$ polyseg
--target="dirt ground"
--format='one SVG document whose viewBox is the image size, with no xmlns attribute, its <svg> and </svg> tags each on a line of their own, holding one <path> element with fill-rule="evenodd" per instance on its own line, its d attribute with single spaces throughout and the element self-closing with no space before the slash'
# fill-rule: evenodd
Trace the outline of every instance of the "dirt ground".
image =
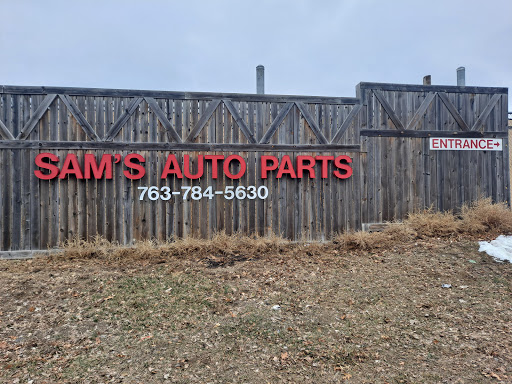
<svg viewBox="0 0 512 384">
<path fill-rule="evenodd" d="M 55 257 L 25 261 L 0 261 L 0 382 L 5 383 L 294 383 L 512 383 L 512 264 L 498 263 L 478 250 L 477 242 L 435 240 L 413 241 L 390 249 L 368 252 L 343 250 L 335 244 L 294 244 L 280 246 L 264 255 L 245 257 L 244 253 L 175 258 L 164 254 L 150 257 L 120 260 Z"/>
</svg>

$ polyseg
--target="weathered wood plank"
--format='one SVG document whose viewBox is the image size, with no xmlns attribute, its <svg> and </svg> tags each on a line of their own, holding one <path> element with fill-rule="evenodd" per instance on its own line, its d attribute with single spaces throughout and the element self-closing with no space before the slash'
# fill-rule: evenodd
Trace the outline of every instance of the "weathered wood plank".
<svg viewBox="0 0 512 384">
<path fill-rule="evenodd" d="M 189 237 L 192 232 L 191 230 L 192 218 L 191 216 L 192 212 L 192 205 L 196 203 L 191 197 L 191 192 L 188 198 L 183 201 L 183 237 Z M 190 100 L 185 100 L 182 102 L 183 106 L 182 112 L 183 132 L 185 135 L 190 132 Z M 193 174 L 197 171 L 196 164 L 197 166 L 197 157 L 190 153 L 186 152 L 182 155 L 189 155 L 191 164 L 190 165 L 190 169 Z M 196 181 L 192 180 L 183 180 L 183 184 L 193 187 L 196 185 Z"/>
<path fill-rule="evenodd" d="M 264 122 L 263 111 L 263 107 L 262 103 L 257 103 L 255 106 L 253 102 L 249 105 L 252 106 L 255 112 L 250 112 L 251 117 L 254 113 L 255 123 L 254 121 L 255 127 L 254 131 L 256 140 L 259 142 L 263 136 L 264 128 L 263 126 Z M 262 237 L 265 233 L 265 201 L 258 199 L 256 204 L 257 216 L 257 233 Z M 257 161 L 256 169 L 257 181 L 257 186 L 258 188 L 264 185 L 264 181 L 258 176 L 261 175 L 261 162 Z M 261 158 L 261 153 L 257 153 L 257 158 Z"/>
<path fill-rule="evenodd" d="M 279 219 L 280 211 L 282 208 L 282 204 L 280 204 L 279 193 L 279 187 L 280 179 L 276 178 L 277 171 L 273 171 L 269 181 L 269 191 L 271 198 L 271 211 L 268 213 L 271 215 L 272 225 L 271 232 L 277 235 L 281 235 L 280 229 L 279 227 L 280 223 Z M 269 104 L 267 112 L 271 114 L 268 117 L 268 121 L 274 121 L 281 115 L 281 110 L 278 108 L 284 109 L 287 105 L 274 104 Z M 279 139 L 279 134 L 272 134 L 269 138 L 272 143 L 277 143 Z M 265 135 L 271 130 L 274 130 L 272 122 Z M 288 112 L 282 114 L 282 122 L 288 113 Z M 277 132 L 280 124 L 274 126 Z M 283 154 L 279 152 L 278 156 L 282 156 Z M 293 106 L 293 103 L 290 107 L 290 110 Z"/>
<path fill-rule="evenodd" d="M 117 135 L 121 130 L 126 123 L 135 112 L 140 104 L 144 99 L 139 97 L 133 99 L 127 106 L 123 113 L 118 119 L 111 127 L 104 137 L 104 141 L 112 141 Z"/>
<path fill-rule="evenodd" d="M 98 142 L 78 141 L 74 142 L 44 141 L 14 141 L 0 140 L 0 149 L 67 149 L 96 150 L 103 149 L 107 150 L 162 151 L 190 151 L 235 152 L 241 151 L 254 152 L 266 151 L 264 152 L 297 151 L 309 152 L 328 151 L 358 152 L 361 150 L 360 145 L 330 144 L 323 145 L 317 144 L 250 144 L 230 143 L 226 144 L 206 143 L 157 143 L 125 142 Z M 501 137 L 499 132 L 492 132 L 497 137 Z M 477 132 L 474 137 L 479 137 Z"/>
<path fill-rule="evenodd" d="M 64 242 L 68 240 L 69 232 L 69 207 L 70 205 L 68 192 L 69 190 L 69 177 L 60 182 L 58 194 L 59 194 L 59 235 L 59 241 Z M 68 113 L 69 109 L 63 108 L 62 98 L 59 103 L 58 118 L 59 127 L 58 140 L 64 142 L 69 140 L 69 126 Z"/>
<path fill-rule="evenodd" d="M 300 102 L 295 102 L 295 104 L 299 109 L 301 113 L 308 123 L 308 124 L 317 138 L 320 143 L 323 144 L 328 144 L 327 140 L 322 132 L 319 127 L 317 123 L 304 104 Z"/>
<path fill-rule="evenodd" d="M 100 141 L 99 137 L 82 113 L 73 101 L 69 95 L 59 95 L 59 97 L 63 102 L 69 110 L 78 123 L 89 137 L 91 139 L 96 141 Z"/>
<path fill-rule="evenodd" d="M 334 135 L 330 143 L 333 144 L 337 144 L 345 133 L 354 119 L 362 108 L 362 105 L 358 104 L 360 105 L 355 105 L 349 113 L 345 120 L 343 122 L 340 127 Z"/>
<path fill-rule="evenodd" d="M 175 210 L 174 214 L 175 224 L 175 234 L 177 238 L 182 238 L 184 233 L 184 222 L 183 207 L 184 201 L 182 195 L 178 195 L 175 201 Z M 182 138 L 187 137 L 187 130 L 183 126 L 183 100 L 174 100 L 174 125 L 178 133 Z M 183 182 L 178 180 L 174 178 L 175 182 L 174 189 L 183 192 L 179 189 L 183 186 L 190 186 L 190 183 L 188 179 L 184 179 Z M 180 153 L 177 158 L 183 165 L 183 157 L 184 153 Z"/>
<path fill-rule="evenodd" d="M 77 178 L 68 178 L 67 184 L 68 188 L 68 232 L 67 237 L 71 239 L 79 237 L 78 222 L 79 218 L 78 213 L 78 204 L 79 206 L 78 193 L 79 189 L 82 189 L 82 184 L 79 184 Z M 74 119 L 68 117 L 68 140 L 73 141 L 81 140 L 80 134 L 83 135 L 85 134 L 84 130 L 80 127 L 78 122 Z M 72 114 L 68 111 L 68 116 Z"/>
<path fill-rule="evenodd" d="M 405 129 L 402 123 L 396 114 L 394 110 L 381 92 L 377 90 L 374 90 L 373 92 L 384 109 L 395 126 L 396 130 L 403 130 Z"/>
<path fill-rule="evenodd" d="M 414 114 L 412 118 L 407 125 L 406 129 L 409 130 L 414 129 L 423 117 L 429 107 L 435 98 L 436 94 L 432 92 L 429 92 L 419 107 Z"/>
<path fill-rule="evenodd" d="M 42 256 L 46 256 L 58 253 L 60 250 L 44 250 L 32 249 L 34 250 L 29 250 L 7 251 L 0 251 L 0 260 L 24 260 Z"/>
<path fill-rule="evenodd" d="M 233 201 L 232 213 L 232 221 L 233 233 L 239 233 L 248 234 L 248 211 L 249 199 L 247 199 Z M 235 127 L 236 120 L 234 123 L 235 118 L 232 114 L 229 120 L 228 119 L 231 132 L 231 142 L 236 143 L 245 144 L 249 141 L 243 132 Z M 246 173 L 242 179 L 233 179 L 232 181 L 235 191 L 237 187 L 241 186 L 254 185 L 250 181 L 249 169 L 246 169 Z M 232 104 L 237 113 L 240 108 L 240 120 L 245 124 L 244 118 L 241 116 L 245 116 L 244 104 L 237 101 Z M 249 165 L 251 160 L 247 152 L 241 152 L 240 155 L 245 159 L 247 164 Z M 240 171 L 240 166 L 237 161 L 235 168 L 235 172 Z"/>
<path fill-rule="evenodd" d="M 22 217 L 21 227 L 22 237 L 21 249 L 31 249 L 31 229 L 32 225 L 31 220 L 31 179 L 34 174 L 25 169 L 22 174 L 21 207 Z M 20 106 L 19 122 L 16 124 L 21 128 L 30 117 L 30 102 L 26 96 L 20 96 L 20 101 L 19 108 Z M 26 167 L 31 167 L 31 151 L 22 151 L 21 156 L 21 162 Z"/>
<path fill-rule="evenodd" d="M 233 117 L 242 132 L 247 139 L 250 143 L 255 143 L 257 142 L 252 132 L 251 131 L 247 126 L 244 121 L 240 116 L 238 112 L 231 101 L 227 99 L 226 98 L 223 102 Z"/>
<path fill-rule="evenodd" d="M 212 116 L 222 101 L 217 99 L 218 100 L 212 100 L 208 106 L 205 112 L 201 116 L 199 120 L 190 133 L 185 141 L 189 143 L 194 141 L 200 133 L 206 124 Z"/>
<path fill-rule="evenodd" d="M 453 104 L 448 98 L 445 93 L 439 92 L 438 96 L 442 102 L 444 104 L 451 115 L 455 120 L 460 128 L 464 131 L 469 131 L 469 129 L 466 123 L 462 118 L 457 110 Z"/>
<path fill-rule="evenodd" d="M 87 194 L 88 182 L 79 184 L 77 194 L 77 203 L 78 203 L 76 212 L 78 220 L 77 232 L 77 236 L 82 239 L 87 239 L 87 226 L 88 212 L 89 202 L 87 198 Z M 86 97 L 77 97 L 77 105 L 82 111 L 86 110 Z M 85 132 L 81 129 L 77 129 L 76 133 L 76 137 L 78 141 L 86 141 L 86 136 Z M 77 156 L 83 157 L 83 151 L 80 150 L 76 151 Z M 41 244 L 41 249 L 48 246 L 45 244 Z M 42 182 L 41 180 L 40 185 L 48 183 L 48 181 Z"/>
<path fill-rule="evenodd" d="M 502 95 L 498 94 L 494 94 L 488 103 L 474 124 L 471 128 L 471 131 L 475 131 L 479 130 L 482 125 L 483 125 L 485 121 L 489 116 L 490 113 L 502 96 Z"/>
<path fill-rule="evenodd" d="M 0 118 L 0 136 L 7 140 L 15 140 L 14 136 L 12 134 L 2 121 Z"/>
<path fill-rule="evenodd" d="M 166 130 L 169 138 L 169 140 L 173 140 L 178 143 L 182 143 L 181 137 L 178 134 L 168 119 L 165 113 L 159 106 L 155 99 L 150 97 L 145 97 L 145 99 L 151 109 L 155 114 L 160 122 Z"/>
<path fill-rule="evenodd" d="M 224 202 L 224 208 L 221 214 L 224 219 L 224 229 L 226 234 L 230 235 L 239 229 L 235 225 L 235 217 L 237 214 L 233 212 L 239 207 L 238 200 L 236 197 L 230 201 L 226 200 Z M 235 136 L 233 130 L 233 117 L 226 105 L 224 105 L 222 109 L 222 119 L 223 123 L 222 127 L 219 127 L 223 133 L 222 142 L 233 143 L 239 142 Z M 238 185 L 238 181 L 223 177 L 224 184 L 224 188 L 231 185 L 235 191 Z M 237 167 L 233 162 L 230 167 L 233 173 L 238 171 Z M 236 224 L 239 225 L 239 215 L 236 219 Z M 236 129 L 237 133 L 240 130 Z M 216 141 L 219 141 L 219 136 Z"/>
<path fill-rule="evenodd" d="M 57 94 L 48 94 L 44 99 L 39 105 L 37 109 L 33 114 L 30 119 L 25 125 L 19 134 L 17 135 L 16 140 L 25 140 L 30 134 L 36 125 L 45 113 L 57 96 Z"/>
<path fill-rule="evenodd" d="M 58 181 L 50 183 L 50 219 L 48 224 L 49 236 L 49 240 L 52 245 L 58 244 L 60 235 L 59 216 L 60 207 L 59 182 Z M 59 137 L 59 133 L 60 129 L 58 117 L 58 102 L 56 101 L 51 106 L 49 110 L 50 125 L 49 126 L 49 136 L 51 141 L 57 141 Z M 59 153 L 58 156 L 62 157 L 65 153 Z"/>
<path fill-rule="evenodd" d="M 7 148 L 1 153 L 2 167 L 2 172 L 0 186 L 0 191 L 2 194 L 2 206 L 0 231 L 2 232 L 2 250 L 12 250 L 12 232 L 13 220 L 12 209 L 13 189 L 12 191 L 14 169 L 13 164 L 13 152 Z M 12 121 L 11 114 L 12 114 L 11 103 L 11 95 L 3 95 L 2 100 L 3 114 L 0 118 L 7 122 L 10 126 Z"/>
<path fill-rule="evenodd" d="M 492 94 L 498 93 L 505 94 L 508 92 L 507 88 L 494 87 L 458 86 L 436 85 L 429 85 L 403 84 L 384 83 L 366 82 L 362 82 L 357 85 L 360 91 L 359 97 L 363 100 L 366 96 L 368 91 L 375 89 L 383 91 L 417 92 L 430 92 L 463 93 L 469 93 Z"/>
<path fill-rule="evenodd" d="M 102 234 L 108 241 L 112 241 L 112 233 L 109 227 L 107 230 L 107 211 L 110 207 L 107 208 L 105 203 L 106 193 L 106 184 L 105 180 L 100 179 L 96 181 L 97 201 L 97 214 L 96 218 L 98 234 Z M 106 132 L 105 127 L 105 112 L 104 99 L 101 97 L 96 97 L 94 101 L 96 113 L 95 114 L 95 124 L 97 133 L 103 138 Z M 100 159 L 106 152 L 103 151 L 99 151 L 98 155 Z"/>
<path fill-rule="evenodd" d="M 505 132 L 489 132 L 467 131 L 425 131 L 405 130 L 401 131 L 395 130 L 361 130 L 361 136 L 380 137 L 415 137 L 419 138 L 438 137 L 451 137 L 474 138 L 495 138 L 506 137 L 507 133 Z"/>
<path fill-rule="evenodd" d="M 292 107 L 293 107 L 294 103 L 286 103 L 280 110 L 278 114 L 272 116 L 276 116 L 272 122 L 270 126 L 260 141 L 260 144 L 265 144 L 269 143 L 272 137 L 275 133 L 281 124 Z"/>
<path fill-rule="evenodd" d="M 224 214 L 225 206 L 227 202 L 225 199 L 216 199 L 215 202 L 216 213 L 215 217 L 216 219 L 214 229 L 219 232 L 225 230 L 225 220 Z M 223 114 L 222 108 L 217 108 L 215 114 L 214 113 L 215 119 L 215 142 L 224 142 L 224 127 Z M 223 190 L 227 184 L 226 183 L 225 176 L 222 174 L 216 181 L 217 190 Z"/>
<path fill-rule="evenodd" d="M 53 87 L 10 86 L 0 86 L 0 94 L 21 94 L 36 95 L 53 93 L 58 94 L 63 94 L 75 96 L 112 97 L 130 98 L 133 97 L 147 97 L 180 100 L 199 100 L 228 99 L 234 101 L 261 102 L 291 102 L 298 100 L 305 103 L 350 104 L 358 104 L 360 99 L 352 97 L 337 97 L 315 96 L 289 95 L 253 94 L 221 93 L 191 92 L 158 91 L 144 90 L 111 89 L 93 88 Z"/>
<path fill-rule="evenodd" d="M 201 199 L 201 204 L 199 216 L 200 236 L 203 238 L 208 238 L 208 211 L 209 199 Z M 212 165 L 209 161 L 206 165 L 205 170 L 207 177 L 201 178 L 200 183 L 203 191 L 212 184 L 208 182 L 211 177 L 212 169 Z M 193 111 L 192 124 L 194 127 L 199 119 L 199 115 L 203 114 L 206 108 L 206 101 L 198 101 L 198 109 Z M 208 142 L 208 129 L 203 129 L 199 137 L 199 141 L 202 143 Z M 208 153 L 202 152 L 200 153 L 204 155 Z"/>
</svg>

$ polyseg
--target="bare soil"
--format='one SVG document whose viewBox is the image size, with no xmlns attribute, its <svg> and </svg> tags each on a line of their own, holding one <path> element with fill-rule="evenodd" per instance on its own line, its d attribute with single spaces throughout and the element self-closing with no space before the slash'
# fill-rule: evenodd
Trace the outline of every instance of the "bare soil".
<svg viewBox="0 0 512 384">
<path fill-rule="evenodd" d="M 119 259 L 54 257 L 22 261 L 0 261 L 0 382 L 5 383 L 294 383 L 477 383 L 512 382 L 512 267 L 510 263 L 498 263 L 479 251 L 475 241 L 442 239 L 416 240 L 396 246 L 372 251 L 346 250 L 335 243 L 278 245 L 261 254 L 251 251 L 210 253 L 193 252 L 187 257 L 152 252 L 151 256 Z"/>
</svg>

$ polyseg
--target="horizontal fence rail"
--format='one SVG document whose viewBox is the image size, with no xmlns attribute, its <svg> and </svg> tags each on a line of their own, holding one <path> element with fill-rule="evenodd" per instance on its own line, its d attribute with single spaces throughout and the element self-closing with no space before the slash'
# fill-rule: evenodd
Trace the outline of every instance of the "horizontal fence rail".
<svg viewBox="0 0 512 384">
<path fill-rule="evenodd" d="M 490 196 L 495 201 L 509 201 L 507 114 L 507 88 L 397 85 L 393 84 L 359 83 L 356 98 L 228 94 L 45 87 L 0 86 L 0 251 L 9 252 L 47 249 L 74 237 L 90 239 L 97 235 L 125 244 L 138 240 L 154 238 L 160 240 L 188 236 L 209 237 L 218 231 L 262 236 L 274 233 L 293 239 L 324 240 L 341 231 L 360 229 L 363 224 L 405 218 L 407 214 L 428 207 L 450 211 L 482 196 Z M 498 139 L 507 150 L 455 151 L 430 150 L 429 141 L 432 137 L 455 138 Z M 52 166 L 58 168 L 59 175 L 51 179 Z M 137 179 L 139 170 L 144 169 L 144 176 Z"/>
</svg>

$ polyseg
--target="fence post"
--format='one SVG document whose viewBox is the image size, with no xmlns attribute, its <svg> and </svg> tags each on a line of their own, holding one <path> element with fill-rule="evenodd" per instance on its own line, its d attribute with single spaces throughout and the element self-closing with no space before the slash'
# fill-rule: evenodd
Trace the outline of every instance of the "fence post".
<svg viewBox="0 0 512 384">
<path fill-rule="evenodd" d="M 431 85 L 431 75 L 427 75 L 423 77 L 423 85 Z"/>
<path fill-rule="evenodd" d="M 256 82 L 257 94 L 264 94 L 264 66 L 262 65 L 258 65 L 256 68 Z"/>
<path fill-rule="evenodd" d="M 457 69 L 457 86 L 465 86 L 465 67 L 460 67 L 458 68 Z"/>
</svg>

